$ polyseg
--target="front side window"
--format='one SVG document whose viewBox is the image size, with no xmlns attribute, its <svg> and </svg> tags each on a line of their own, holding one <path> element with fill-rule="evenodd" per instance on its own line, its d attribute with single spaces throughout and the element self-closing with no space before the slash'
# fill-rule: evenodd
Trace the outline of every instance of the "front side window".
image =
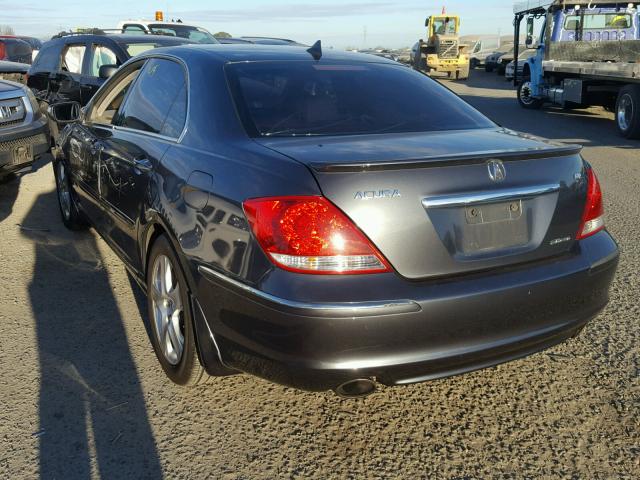
<svg viewBox="0 0 640 480">
<path fill-rule="evenodd" d="M 69 45 L 62 51 L 61 70 L 78 74 L 82 73 L 82 65 L 86 47 L 83 43 L 82 45 Z"/>
<path fill-rule="evenodd" d="M 486 128 L 496 125 L 441 85 L 423 75 L 403 66 L 372 63 L 342 64 L 314 63 L 306 61 L 292 62 L 247 62 L 228 64 L 226 70 L 233 97 L 246 129 L 250 136 L 286 136 L 341 135 L 438 131 L 445 130 Z"/>
<path fill-rule="evenodd" d="M 187 86 L 184 68 L 176 62 L 164 59 L 151 59 L 146 63 L 126 100 L 122 113 L 118 114 L 117 125 L 147 132 L 159 134 L 175 138 L 179 137 L 185 123 L 187 111 Z"/>
<path fill-rule="evenodd" d="M 118 113 L 120 112 L 126 95 L 134 81 L 138 76 L 142 63 L 138 68 L 128 74 L 103 96 L 96 104 L 91 111 L 89 118 L 90 122 L 104 125 L 115 124 L 119 117 Z"/>
<path fill-rule="evenodd" d="M 567 30 L 578 30 L 581 28 L 585 30 L 624 29 L 631 28 L 632 22 L 631 15 L 624 13 L 612 13 L 608 14 L 585 14 L 584 16 L 574 15 L 568 15 L 565 19 L 564 28 Z"/>
<path fill-rule="evenodd" d="M 99 70 L 101 66 L 106 65 L 119 65 L 116 54 L 112 50 L 105 46 L 101 45 L 94 45 L 93 48 L 91 66 L 91 75 L 95 77 L 99 77 Z"/>
</svg>

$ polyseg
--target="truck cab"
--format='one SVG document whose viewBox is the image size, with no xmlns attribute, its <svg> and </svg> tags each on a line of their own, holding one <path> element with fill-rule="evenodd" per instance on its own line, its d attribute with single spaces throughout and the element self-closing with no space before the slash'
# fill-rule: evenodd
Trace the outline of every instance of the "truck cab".
<svg viewBox="0 0 640 480">
<path fill-rule="evenodd" d="M 640 39 L 639 18 L 638 12 L 630 11 L 616 7 L 596 7 L 592 8 L 569 8 L 553 12 L 553 28 L 550 39 L 555 42 L 588 41 L 615 41 L 636 40 Z"/>
</svg>

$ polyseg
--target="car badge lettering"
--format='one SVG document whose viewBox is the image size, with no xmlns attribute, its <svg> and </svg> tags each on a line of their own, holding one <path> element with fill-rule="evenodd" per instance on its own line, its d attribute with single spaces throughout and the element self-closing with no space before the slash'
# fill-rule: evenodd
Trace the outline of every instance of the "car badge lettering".
<svg viewBox="0 0 640 480">
<path fill-rule="evenodd" d="M 375 190 L 357 191 L 354 196 L 354 199 L 359 200 L 370 200 L 402 197 L 398 189 L 379 189 Z"/>
<path fill-rule="evenodd" d="M 506 176 L 506 170 L 502 160 L 493 159 L 487 162 L 487 166 L 489 177 L 493 182 L 500 182 L 505 180 Z"/>
</svg>

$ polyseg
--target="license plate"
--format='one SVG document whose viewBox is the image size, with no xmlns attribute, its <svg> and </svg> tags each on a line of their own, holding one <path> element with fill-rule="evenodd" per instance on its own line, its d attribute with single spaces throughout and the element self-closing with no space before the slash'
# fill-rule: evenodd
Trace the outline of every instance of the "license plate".
<svg viewBox="0 0 640 480">
<path fill-rule="evenodd" d="M 33 160 L 33 156 L 32 149 L 30 145 L 20 145 L 22 146 L 15 147 L 13 151 L 13 163 L 17 165 L 31 162 Z"/>
<path fill-rule="evenodd" d="M 506 221 L 515 220 L 519 219 L 522 215 L 522 200 L 513 200 L 515 201 L 498 203 L 469 206 L 465 208 L 465 217 L 467 223 L 473 225 Z"/>
</svg>

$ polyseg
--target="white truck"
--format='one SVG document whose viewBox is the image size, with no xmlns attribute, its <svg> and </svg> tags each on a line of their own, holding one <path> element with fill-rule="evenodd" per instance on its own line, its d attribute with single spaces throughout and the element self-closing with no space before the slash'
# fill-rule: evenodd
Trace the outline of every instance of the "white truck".
<svg viewBox="0 0 640 480">
<path fill-rule="evenodd" d="M 152 34 L 173 36 L 186 39 L 205 44 L 213 44 L 220 43 L 210 32 L 203 28 L 196 25 L 184 23 L 180 20 L 175 21 L 149 20 L 126 20 L 119 22 L 117 28 L 121 33 L 137 35 Z"/>
</svg>

